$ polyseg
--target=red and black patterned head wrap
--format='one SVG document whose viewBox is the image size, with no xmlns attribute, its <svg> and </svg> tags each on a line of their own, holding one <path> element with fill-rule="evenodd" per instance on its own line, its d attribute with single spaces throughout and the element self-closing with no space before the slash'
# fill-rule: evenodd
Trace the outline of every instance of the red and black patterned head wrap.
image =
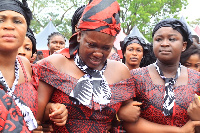
<svg viewBox="0 0 200 133">
<path fill-rule="evenodd" d="M 87 5 L 80 20 L 78 27 L 81 31 L 96 31 L 104 33 L 115 37 L 120 31 L 121 30 L 120 25 L 120 21 L 119 16 L 120 8 L 118 2 L 115 0 L 93 0 Z M 69 41 L 70 45 L 69 46 L 70 56 L 73 56 L 73 53 L 78 49 L 79 45 L 77 41 L 77 34 L 79 33 L 75 33 L 70 39 Z"/>
</svg>

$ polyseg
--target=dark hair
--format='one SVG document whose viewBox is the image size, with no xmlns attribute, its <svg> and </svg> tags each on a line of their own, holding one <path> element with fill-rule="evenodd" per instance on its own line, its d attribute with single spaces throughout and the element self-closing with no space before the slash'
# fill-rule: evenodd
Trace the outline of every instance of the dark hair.
<svg viewBox="0 0 200 133">
<path fill-rule="evenodd" d="M 194 44 L 192 45 L 188 48 L 188 49 L 183 52 L 182 53 L 180 59 L 181 64 L 184 65 L 187 60 L 188 60 L 191 55 L 198 54 L 200 57 L 200 46 L 197 44 L 198 45 Z"/>
<path fill-rule="evenodd" d="M 76 33 L 75 32 L 75 27 L 78 23 L 86 6 L 84 5 L 78 8 L 77 9 L 74 13 L 71 20 L 72 34 Z"/>
<path fill-rule="evenodd" d="M 47 44 L 49 44 L 52 37 L 57 36 L 62 36 L 64 39 L 66 43 L 66 40 L 64 36 L 65 35 L 60 34 L 62 33 L 56 32 L 54 32 L 52 33 L 48 36 L 47 41 L 48 41 Z"/>
<path fill-rule="evenodd" d="M 37 55 L 41 55 L 42 54 L 43 56 L 43 52 L 41 51 L 37 51 Z"/>
<path fill-rule="evenodd" d="M 28 29 L 26 35 L 31 41 L 32 43 L 32 56 L 36 51 L 36 39 L 34 35 L 32 30 L 29 28 Z"/>
<path fill-rule="evenodd" d="M 197 42 L 198 44 L 199 42 L 199 37 L 196 35 L 192 35 L 192 39 L 193 37 Z"/>
</svg>

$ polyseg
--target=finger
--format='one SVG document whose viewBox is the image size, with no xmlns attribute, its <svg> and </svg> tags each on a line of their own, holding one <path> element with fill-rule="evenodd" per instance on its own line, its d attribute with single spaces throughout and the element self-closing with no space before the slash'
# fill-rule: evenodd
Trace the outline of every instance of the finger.
<svg viewBox="0 0 200 133">
<path fill-rule="evenodd" d="M 199 107 L 200 107 L 200 102 L 199 97 L 196 93 L 194 97 L 195 104 Z"/>
<path fill-rule="evenodd" d="M 59 123 L 54 122 L 55 125 L 60 126 L 65 126 L 66 122 L 67 121 L 63 121 L 65 122 Z"/>
<path fill-rule="evenodd" d="M 65 107 L 65 109 L 59 109 L 55 111 L 50 114 L 49 115 L 50 118 L 62 118 L 64 116 L 68 115 L 68 111 Z"/>
<path fill-rule="evenodd" d="M 134 106 L 138 106 L 143 104 L 141 102 L 133 101 L 132 104 Z"/>
<path fill-rule="evenodd" d="M 200 121 L 192 121 L 193 125 L 196 126 L 200 126 Z"/>
</svg>

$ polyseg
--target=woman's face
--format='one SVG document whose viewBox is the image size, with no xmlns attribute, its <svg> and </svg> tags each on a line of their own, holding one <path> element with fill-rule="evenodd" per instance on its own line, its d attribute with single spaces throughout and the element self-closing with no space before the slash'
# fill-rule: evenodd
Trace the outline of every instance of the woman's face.
<svg viewBox="0 0 200 133">
<path fill-rule="evenodd" d="M 85 31 L 83 32 L 78 34 L 77 39 L 78 42 L 80 42 L 79 53 L 79 55 L 82 60 L 88 67 L 92 69 L 101 70 L 104 65 L 107 58 L 113 46 L 113 44 L 115 39 L 116 38 L 112 36 L 107 34 L 95 31 Z"/>
<path fill-rule="evenodd" d="M 200 58 L 199 54 L 194 54 L 189 57 L 189 58 L 183 65 L 187 67 L 195 70 L 200 72 Z"/>
<path fill-rule="evenodd" d="M 181 53 L 183 51 L 186 49 L 187 43 L 185 42 L 183 42 L 183 38 L 181 34 L 176 30 L 170 27 L 163 27 L 159 29 L 155 32 L 153 39 L 153 50 L 155 55 L 158 59 L 160 61 L 164 63 L 166 63 L 171 64 L 179 62 Z"/>
<path fill-rule="evenodd" d="M 53 54 L 54 52 L 59 50 L 65 48 L 65 40 L 62 36 L 58 35 L 54 35 L 56 36 L 52 36 L 49 42 L 48 47 L 50 51 L 50 54 Z"/>
<path fill-rule="evenodd" d="M 129 68 L 134 68 L 132 67 L 137 68 L 139 68 L 140 63 L 143 57 L 143 48 L 140 44 L 134 43 L 131 44 L 126 47 L 126 50 L 124 54 L 125 59 L 125 63 L 128 67 Z"/>
<path fill-rule="evenodd" d="M 5 11 L 1 11 L 0 14 L 0 51 L 5 51 L 7 52 L 12 50 L 17 51 L 19 47 L 23 44 L 25 37 L 27 29 L 27 24 L 25 19 L 23 15 L 14 11 L 7 10 Z"/>
<path fill-rule="evenodd" d="M 32 41 L 27 37 L 26 36 L 22 46 L 18 49 L 18 55 L 25 56 L 30 62 L 30 60 L 32 56 L 32 46 L 33 48 Z"/>
</svg>

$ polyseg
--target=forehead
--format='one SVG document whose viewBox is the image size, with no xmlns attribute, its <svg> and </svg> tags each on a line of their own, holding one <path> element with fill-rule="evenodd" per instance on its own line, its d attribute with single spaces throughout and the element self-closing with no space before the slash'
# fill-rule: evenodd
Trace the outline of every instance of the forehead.
<svg viewBox="0 0 200 133">
<path fill-rule="evenodd" d="M 162 27 L 160 28 L 155 32 L 154 37 L 158 36 L 167 35 L 171 35 L 182 36 L 179 32 L 171 27 Z"/>
<path fill-rule="evenodd" d="M 23 15 L 15 11 L 10 10 L 6 10 L 4 11 L 0 11 L 0 15 L 6 15 L 7 16 L 8 15 L 17 17 L 21 17 L 25 19 Z"/>
<path fill-rule="evenodd" d="M 62 37 L 64 36 L 59 35 L 55 35 L 51 37 L 51 40 L 59 40 L 63 41 L 66 40 Z"/>
<path fill-rule="evenodd" d="M 95 31 L 86 31 L 82 32 L 82 36 L 81 34 L 82 39 L 86 39 L 85 40 L 90 42 L 91 43 L 99 44 L 104 45 L 112 45 L 113 47 L 114 43 L 115 37 L 107 34 Z"/>
<path fill-rule="evenodd" d="M 136 43 L 132 43 L 128 45 L 127 48 L 135 47 L 136 48 L 143 48 L 140 44 Z"/>
</svg>

